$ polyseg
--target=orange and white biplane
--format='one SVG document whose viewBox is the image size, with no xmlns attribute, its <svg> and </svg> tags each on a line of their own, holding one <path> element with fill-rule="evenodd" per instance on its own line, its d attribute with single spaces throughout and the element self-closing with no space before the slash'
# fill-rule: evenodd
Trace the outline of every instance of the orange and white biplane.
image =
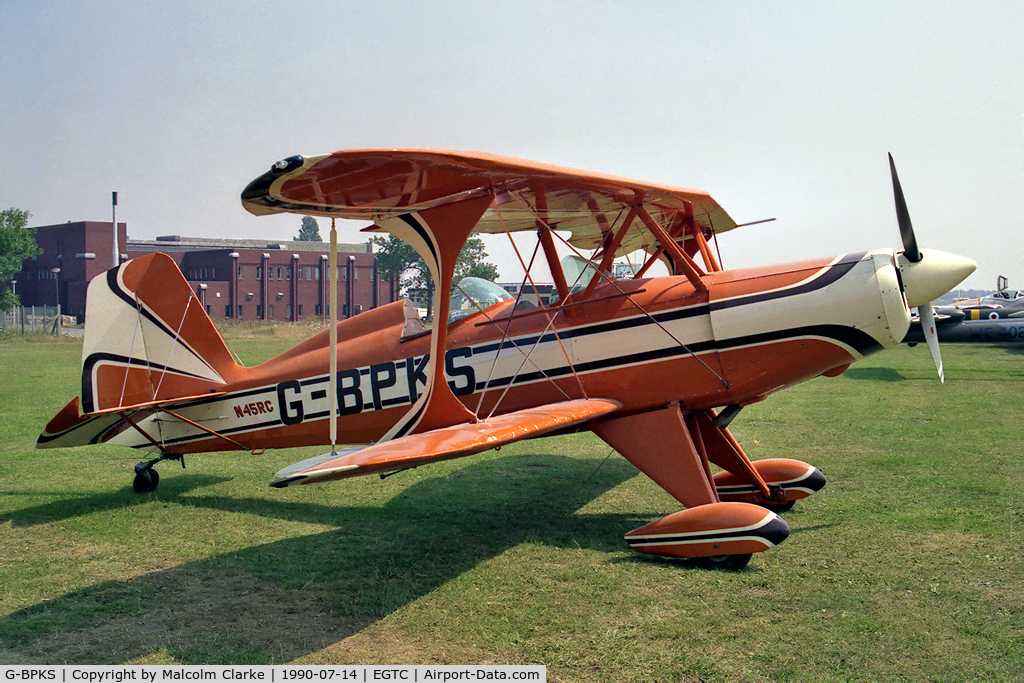
<svg viewBox="0 0 1024 683">
<path fill-rule="evenodd" d="M 330 445 L 331 451 L 283 469 L 271 485 L 281 487 L 405 469 L 489 450 L 526 438 L 590 429 L 679 501 L 685 509 L 625 534 L 638 552 L 699 559 L 704 565 L 735 568 L 785 539 L 790 529 L 776 514 L 825 485 L 816 467 L 790 459 L 749 460 L 726 426 L 742 407 L 809 378 L 840 375 L 852 362 L 902 341 L 910 323 L 910 307 L 922 306 L 953 288 L 976 268 L 968 258 L 918 249 L 895 171 L 891 169 L 904 250 L 881 249 L 781 265 L 723 271 L 709 239 L 738 226 L 707 193 L 480 153 L 415 150 L 371 150 L 284 159 L 244 188 L 243 207 L 257 215 L 284 212 L 373 221 L 371 230 L 391 232 L 417 249 L 436 282 L 432 326 L 425 326 L 408 300 L 392 303 L 339 322 L 273 359 L 250 369 L 238 365 L 175 264 L 162 253 L 133 259 L 97 278 L 88 287 L 81 393 L 49 422 L 38 441 L 39 448 L 111 443 L 153 452 L 158 457 L 136 465 L 135 490 L 152 491 L 158 482 L 155 463 L 199 452 Z M 542 257 L 558 290 L 556 302 L 534 307 L 482 281 L 452 282 L 456 257 L 472 233 L 535 233 L 534 257 L 522 259 L 528 285 L 533 261 Z M 634 277 L 616 280 L 611 274 L 614 257 L 640 253 Z M 667 265 L 668 276 L 647 276 L 657 261 Z M 559 260 L 559 243 L 574 253 Z"/>
</svg>

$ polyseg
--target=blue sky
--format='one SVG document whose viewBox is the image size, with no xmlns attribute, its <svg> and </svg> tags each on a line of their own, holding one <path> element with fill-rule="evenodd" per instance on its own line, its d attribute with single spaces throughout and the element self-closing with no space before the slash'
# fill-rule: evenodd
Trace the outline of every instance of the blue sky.
<svg viewBox="0 0 1024 683">
<path fill-rule="evenodd" d="M 404 2 L 116 1 L 22 3 L 0 0 L 0 87 L 4 102 L 0 110 L 0 205 L 28 209 L 36 225 L 78 220 L 110 220 L 110 190 L 119 191 L 118 217 L 138 239 L 170 234 L 289 239 L 298 231 L 299 217 L 251 217 L 237 200 L 243 186 L 281 157 L 350 148 L 427 147 L 488 151 L 709 191 L 739 223 L 775 216 L 776 222 L 735 230 L 720 240 L 725 267 L 738 267 L 899 245 L 886 152 L 894 153 L 920 245 L 966 254 L 980 263 L 966 286 L 991 289 L 1000 273 L 1023 289 L 1021 215 L 1024 211 L 1024 48 L 1024 2 L 831 2 L 823 3 L 661 2 Z M 507 249 L 493 247 L 505 280 L 517 277 Z M 340 231 L 343 242 L 363 239 L 349 224 Z"/>
</svg>

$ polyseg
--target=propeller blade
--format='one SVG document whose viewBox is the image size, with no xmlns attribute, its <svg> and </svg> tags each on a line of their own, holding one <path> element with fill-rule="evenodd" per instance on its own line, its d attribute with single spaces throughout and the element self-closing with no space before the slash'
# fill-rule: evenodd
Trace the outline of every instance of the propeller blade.
<svg viewBox="0 0 1024 683">
<path fill-rule="evenodd" d="M 898 223 L 904 248 L 904 254 L 909 262 L 918 263 L 922 257 L 917 245 L 909 213 L 897 173 L 893 158 L 890 152 L 889 158 Z"/>
<path fill-rule="evenodd" d="M 944 374 L 938 339 L 933 306 L 929 303 L 919 307 L 920 320 L 923 333 L 940 378 L 940 382 L 944 383 Z"/>
</svg>

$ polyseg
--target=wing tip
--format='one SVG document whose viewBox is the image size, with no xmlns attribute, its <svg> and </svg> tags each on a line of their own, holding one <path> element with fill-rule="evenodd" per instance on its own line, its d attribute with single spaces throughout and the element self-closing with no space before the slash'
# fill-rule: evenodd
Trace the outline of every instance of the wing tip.
<svg viewBox="0 0 1024 683">
<path fill-rule="evenodd" d="M 300 483 L 308 477 L 305 475 L 295 475 L 274 480 L 269 485 L 275 488 L 283 488 L 293 484 Z"/>
</svg>

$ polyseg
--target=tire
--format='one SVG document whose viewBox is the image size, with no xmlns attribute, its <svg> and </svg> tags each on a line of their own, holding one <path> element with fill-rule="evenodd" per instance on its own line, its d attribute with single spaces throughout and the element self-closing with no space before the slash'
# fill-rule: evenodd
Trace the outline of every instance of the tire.
<svg viewBox="0 0 1024 683">
<path fill-rule="evenodd" d="M 704 569 L 714 570 L 737 571 L 743 569 L 748 563 L 753 554 L 748 553 L 746 554 L 722 555 L 696 558 L 696 563 Z"/>
<path fill-rule="evenodd" d="M 796 500 L 791 500 L 781 504 L 765 503 L 761 503 L 760 506 L 778 514 L 790 511 L 794 507 Z"/>
<path fill-rule="evenodd" d="M 137 493 L 149 493 L 155 491 L 159 482 L 159 473 L 155 470 L 151 468 L 137 472 L 133 482 L 133 490 Z"/>
</svg>

